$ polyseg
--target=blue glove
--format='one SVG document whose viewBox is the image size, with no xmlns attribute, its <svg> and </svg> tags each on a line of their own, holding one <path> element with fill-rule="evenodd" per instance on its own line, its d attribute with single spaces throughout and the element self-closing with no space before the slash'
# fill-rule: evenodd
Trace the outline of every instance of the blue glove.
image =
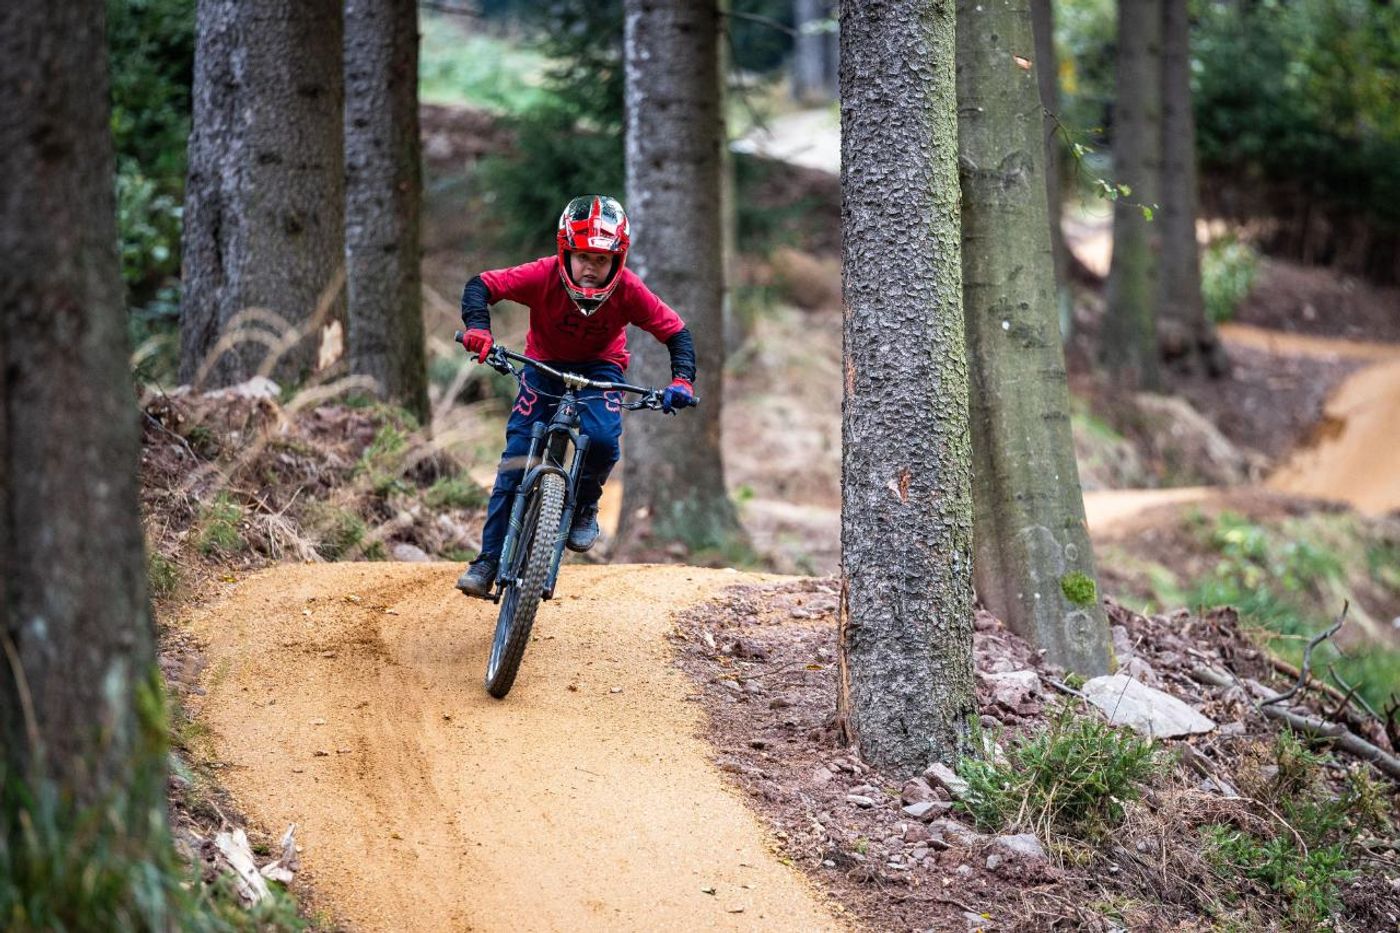
<svg viewBox="0 0 1400 933">
<path fill-rule="evenodd" d="M 673 381 L 662 393 L 662 410 L 667 413 L 673 413 L 674 410 L 689 407 L 694 404 L 694 397 L 692 383 L 677 376 Z"/>
</svg>

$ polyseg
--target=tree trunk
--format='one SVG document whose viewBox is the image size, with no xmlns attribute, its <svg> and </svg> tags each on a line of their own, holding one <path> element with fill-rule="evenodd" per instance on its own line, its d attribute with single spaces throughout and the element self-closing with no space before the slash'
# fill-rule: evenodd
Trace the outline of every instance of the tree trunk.
<svg viewBox="0 0 1400 933">
<path fill-rule="evenodd" d="M 714 3 L 656 4 L 649 0 L 626 0 L 625 15 L 628 209 L 634 232 L 629 263 L 650 288 L 684 317 L 694 336 L 702 404 L 676 418 L 644 417 L 630 419 L 625 445 L 623 511 L 619 539 L 625 551 L 646 534 L 653 544 L 678 540 L 693 549 L 722 548 L 743 535 L 725 487 L 720 442 L 723 383 L 722 265 L 720 149 L 723 136 L 718 67 L 719 16 Z M 630 381 L 662 386 L 671 381 L 666 348 L 643 333 L 633 340 L 634 363 Z"/>
<path fill-rule="evenodd" d="M 822 0 L 793 0 L 793 18 L 795 34 L 792 64 L 792 87 L 794 99 L 803 104 L 819 104 L 830 100 L 826 79 L 826 43 L 824 34 L 814 28 L 825 18 Z"/>
<path fill-rule="evenodd" d="M 421 301 L 419 221 L 421 197 L 420 144 L 418 110 L 418 33 L 416 0 L 347 0 L 345 8 L 346 286 L 349 363 L 352 374 L 368 376 L 378 383 L 383 397 L 404 406 L 426 425 L 429 415 Z"/>
<path fill-rule="evenodd" d="M 0 201 L 0 498 L 0 723 L 0 778 L 25 780 L 33 788 L 52 780 L 69 801 L 113 803 L 119 794 L 144 821 L 132 828 L 133 838 L 143 838 L 152 811 L 163 813 L 163 768 L 153 628 L 147 602 L 137 479 L 139 438 L 118 256 L 104 1 L 6 4 L 0 14 L 0 95 L 9 103 L 0 130 L 0 176 L 7 180 Z"/>
<path fill-rule="evenodd" d="M 1119 0 L 1115 106 L 1112 130 L 1115 183 L 1128 186 L 1129 193 L 1118 198 L 1114 205 L 1113 250 L 1107 288 L 1107 308 L 1101 333 L 1101 361 L 1119 384 L 1153 390 L 1160 388 L 1155 313 L 1162 225 L 1145 219 L 1144 208 L 1153 209 L 1160 199 L 1161 107 L 1161 0 Z"/>
<path fill-rule="evenodd" d="M 186 382 L 225 387 L 261 373 L 289 386 L 316 370 L 321 323 L 344 317 L 339 285 L 344 263 L 344 124 L 342 82 L 342 10 L 337 0 L 198 0 L 197 39 L 183 245 L 184 260 L 180 378 Z"/>
<path fill-rule="evenodd" d="M 1069 270 L 1069 253 L 1062 226 L 1063 201 L 1062 196 L 1063 169 L 1059 125 L 1061 110 L 1058 80 L 1058 63 L 1054 35 L 1054 14 L 1052 0 L 1031 0 L 1030 7 L 1034 42 L 1033 69 L 1037 79 L 1039 102 L 1044 111 L 1043 128 L 1045 152 L 1044 173 L 1048 207 L 1049 231 L 1057 295 L 1057 314 L 1062 332 L 1067 334 L 1072 315 Z"/>
<path fill-rule="evenodd" d="M 1045 649 L 1047 661 L 1090 676 L 1108 672 L 1111 655 L 1108 622 L 1096 593 L 1094 561 L 1086 524 L 1069 419 L 1069 395 L 1059 327 L 1043 173 L 1045 150 L 1037 77 L 1017 63 L 1033 55 L 1031 0 L 959 0 L 957 14 L 963 294 L 971 385 L 975 575 L 978 594 L 986 607 L 1034 645 Z"/>
<path fill-rule="evenodd" d="M 1190 83 L 1189 18 L 1186 0 L 1161 0 L 1163 9 L 1162 96 L 1162 169 L 1160 218 L 1162 247 L 1158 305 L 1158 327 L 1160 347 L 1164 360 L 1188 372 L 1204 372 L 1221 376 L 1228 367 L 1228 361 L 1204 309 L 1198 242 L 1196 237 L 1197 185 L 1194 121 Z"/>
<path fill-rule="evenodd" d="M 968 717 L 976 712 L 972 678 L 972 515 L 966 357 L 961 295 L 953 7 L 931 0 L 905 0 L 875 5 L 845 0 L 841 14 L 841 59 L 844 345 L 842 568 L 845 597 L 840 622 L 842 685 L 837 716 L 866 759 L 899 774 L 921 769 L 932 759 L 954 761 Z"/>
</svg>

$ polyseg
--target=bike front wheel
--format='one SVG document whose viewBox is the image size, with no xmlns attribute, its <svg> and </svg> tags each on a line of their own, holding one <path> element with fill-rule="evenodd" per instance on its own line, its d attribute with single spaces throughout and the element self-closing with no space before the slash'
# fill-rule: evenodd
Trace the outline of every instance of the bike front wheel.
<svg viewBox="0 0 1400 933">
<path fill-rule="evenodd" d="M 497 699 L 504 698 L 512 688 L 523 656 L 552 563 L 555 542 L 560 532 L 565 496 L 565 480 L 557 474 L 548 472 L 541 477 L 527 508 L 522 525 L 515 582 L 507 585 L 503 593 L 485 681 L 488 693 Z"/>
</svg>

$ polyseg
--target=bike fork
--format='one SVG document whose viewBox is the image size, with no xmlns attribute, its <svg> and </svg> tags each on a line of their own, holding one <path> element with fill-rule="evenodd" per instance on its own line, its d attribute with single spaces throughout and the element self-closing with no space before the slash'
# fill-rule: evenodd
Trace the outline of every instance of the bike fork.
<svg viewBox="0 0 1400 933">
<path fill-rule="evenodd" d="M 583 462 L 589 442 L 587 436 L 579 436 L 576 443 L 569 473 L 570 480 L 568 494 L 558 533 L 556 537 L 553 555 L 542 598 L 547 600 L 552 598 L 562 561 L 563 554 L 576 510 L 578 487 L 581 480 Z"/>
</svg>

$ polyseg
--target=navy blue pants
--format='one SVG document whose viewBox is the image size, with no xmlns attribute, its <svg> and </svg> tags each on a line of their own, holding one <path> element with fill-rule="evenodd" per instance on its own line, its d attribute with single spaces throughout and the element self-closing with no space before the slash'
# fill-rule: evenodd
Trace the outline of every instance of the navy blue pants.
<svg viewBox="0 0 1400 933">
<path fill-rule="evenodd" d="M 561 382 L 527 364 L 521 387 L 507 425 L 507 441 L 498 470 L 482 535 L 481 556 L 498 559 L 506 536 L 513 493 L 522 476 L 531 441 L 532 426 L 539 421 L 549 422 L 559 402 L 551 396 L 561 396 L 565 390 Z M 585 389 L 578 392 L 581 432 L 590 439 L 581 472 L 576 506 L 581 507 L 597 504 L 604 484 L 620 456 L 622 392 Z M 596 381 L 622 381 L 623 375 L 621 368 L 610 362 L 550 364 L 561 370 L 580 374 Z"/>
</svg>

